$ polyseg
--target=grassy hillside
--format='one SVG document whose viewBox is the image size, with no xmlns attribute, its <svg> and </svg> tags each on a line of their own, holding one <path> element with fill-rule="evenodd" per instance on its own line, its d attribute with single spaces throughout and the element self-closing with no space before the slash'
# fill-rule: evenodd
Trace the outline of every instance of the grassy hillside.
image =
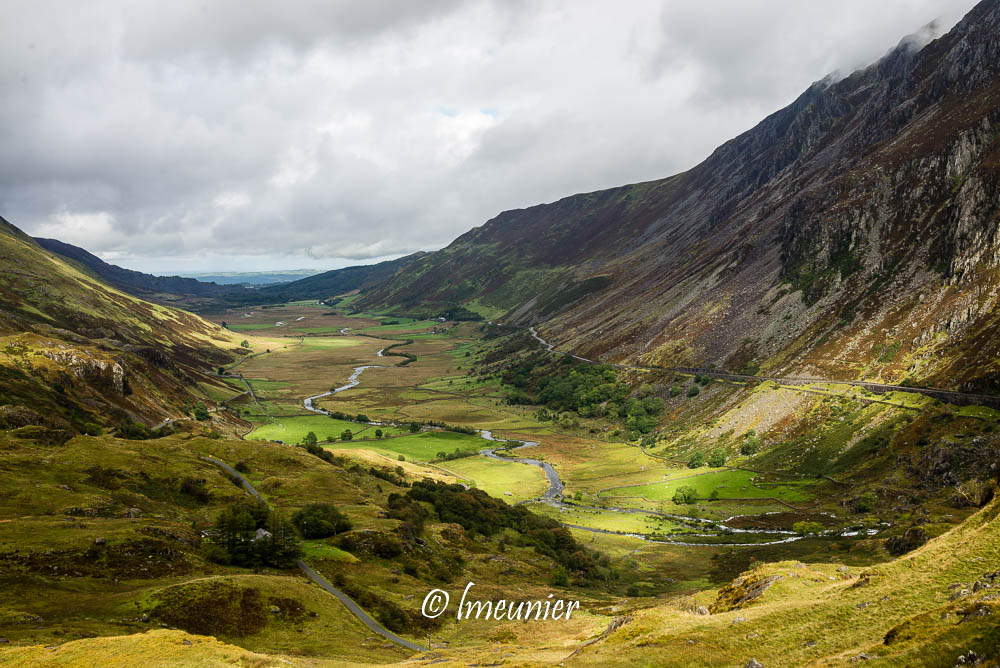
<svg viewBox="0 0 1000 668">
<path fill-rule="evenodd" d="M 199 399 L 197 384 L 219 364 L 229 363 L 244 351 L 237 335 L 199 317 L 177 309 L 153 304 L 118 291 L 74 264 L 42 249 L 30 238 L 5 221 L 0 221 L 0 370 L 0 427 L 46 425 L 80 431 L 86 425 L 115 426 L 131 420 L 151 424 Z"/>
</svg>

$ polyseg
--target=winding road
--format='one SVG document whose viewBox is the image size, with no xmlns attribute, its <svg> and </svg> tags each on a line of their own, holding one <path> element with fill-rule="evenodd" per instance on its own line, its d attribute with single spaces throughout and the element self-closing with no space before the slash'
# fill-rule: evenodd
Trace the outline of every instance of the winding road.
<svg viewBox="0 0 1000 668">
<path fill-rule="evenodd" d="M 393 642 L 412 651 L 424 652 L 428 649 L 398 636 L 380 625 L 373 619 L 348 596 L 334 586 L 301 559 L 296 562 L 299 568 L 309 579 L 340 600 L 350 612 L 371 630 Z M 267 502 L 252 485 L 247 478 L 224 462 L 211 456 L 203 456 L 204 460 L 214 464 L 239 481 L 244 490 L 252 496 L 266 504 Z"/>
</svg>

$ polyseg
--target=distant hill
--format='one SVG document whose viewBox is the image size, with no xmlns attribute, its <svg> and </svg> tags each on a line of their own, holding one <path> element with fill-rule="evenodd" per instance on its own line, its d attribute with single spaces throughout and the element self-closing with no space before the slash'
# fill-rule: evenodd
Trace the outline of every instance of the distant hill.
<svg viewBox="0 0 1000 668">
<path fill-rule="evenodd" d="M 243 284 L 222 285 L 189 277 L 162 277 L 123 268 L 108 263 L 82 248 L 53 239 L 37 238 L 35 242 L 47 250 L 74 262 L 108 283 L 132 295 L 158 302 L 175 304 L 197 312 L 210 312 L 234 306 L 274 303 L 304 299 L 322 299 L 359 289 L 368 289 L 387 280 L 413 260 L 421 257 L 425 253 L 418 253 L 402 258 L 370 265 L 353 266 L 329 271 L 294 280 L 251 288 Z M 236 276 L 278 276 L 278 273 L 260 272 Z"/>
<path fill-rule="evenodd" d="M 252 285 L 259 286 L 290 282 L 316 275 L 321 272 L 314 270 L 290 270 L 286 271 L 260 272 L 231 272 L 199 273 L 183 274 L 183 278 L 193 278 L 202 282 L 209 282 L 221 285 Z"/>
<path fill-rule="evenodd" d="M 202 297 L 222 297 L 228 294 L 240 292 L 241 288 L 230 286 L 222 286 L 212 282 L 204 282 L 196 279 L 176 276 L 168 277 L 161 277 L 123 268 L 107 263 L 84 249 L 55 239 L 34 238 L 39 245 L 49 251 L 78 262 L 107 282 L 134 295 L 145 296 L 154 296 L 158 294 L 191 295 Z"/>
</svg>

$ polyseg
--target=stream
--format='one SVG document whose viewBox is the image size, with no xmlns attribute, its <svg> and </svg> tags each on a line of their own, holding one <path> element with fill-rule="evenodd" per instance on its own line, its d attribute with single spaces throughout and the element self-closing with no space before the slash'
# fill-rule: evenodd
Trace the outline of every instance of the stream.
<svg viewBox="0 0 1000 668">
<path fill-rule="evenodd" d="M 519 503 L 543 503 L 562 510 L 586 510 L 627 514 L 637 514 L 663 518 L 679 522 L 695 528 L 709 529 L 713 533 L 690 533 L 683 536 L 704 538 L 736 534 L 751 534 L 777 536 L 776 540 L 748 543 L 708 543 L 684 542 L 667 538 L 654 538 L 644 534 L 624 532 L 582 526 L 561 522 L 564 526 L 593 533 L 634 537 L 650 542 L 686 546 L 706 547 L 719 546 L 757 546 L 791 542 L 803 538 L 790 531 L 773 529 L 740 529 L 727 526 L 725 520 L 721 522 L 636 508 L 587 506 L 564 502 L 562 496 L 565 485 L 552 465 L 545 461 L 531 458 L 508 457 L 495 454 L 499 450 L 515 451 L 539 446 L 537 441 L 516 441 L 523 444 L 512 448 L 497 447 L 480 450 L 481 455 L 498 460 L 540 467 L 548 480 L 548 487 L 541 497 Z M 383 368 L 378 365 L 363 365 L 355 367 L 346 384 L 323 393 L 304 399 L 303 406 L 307 411 L 329 415 L 328 411 L 315 406 L 313 401 L 353 388 L 360 384 L 360 376 L 368 368 Z M 492 442 L 508 442 L 508 439 L 495 438 L 490 430 L 476 430 L 480 437 Z M 384 348 L 377 351 L 377 357 L 384 357 Z"/>
</svg>

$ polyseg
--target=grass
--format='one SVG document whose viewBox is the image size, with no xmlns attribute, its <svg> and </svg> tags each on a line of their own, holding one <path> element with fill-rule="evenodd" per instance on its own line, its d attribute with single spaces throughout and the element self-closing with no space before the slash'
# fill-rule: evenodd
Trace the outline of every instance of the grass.
<svg viewBox="0 0 1000 668">
<path fill-rule="evenodd" d="M 272 418 L 266 423 L 260 424 L 246 437 L 252 439 L 279 441 L 294 444 L 301 443 L 309 432 L 313 432 L 320 441 L 325 441 L 328 436 L 332 436 L 339 441 L 342 433 L 350 429 L 355 438 L 370 437 L 374 440 L 375 429 L 381 429 L 386 436 L 406 433 L 409 431 L 400 427 L 384 426 L 380 427 L 349 421 L 339 420 L 323 415 L 300 415 L 286 417 Z"/>
<path fill-rule="evenodd" d="M 513 462 L 506 462 L 477 456 L 441 462 L 440 466 L 474 482 L 476 487 L 485 491 L 491 495 L 512 503 L 538 498 L 548 489 L 548 482 L 541 468 Z"/>
<path fill-rule="evenodd" d="M 368 449 L 373 449 L 378 452 L 398 454 L 412 460 L 425 461 L 434 460 L 441 451 L 450 453 L 457 449 L 464 452 L 476 451 L 484 447 L 485 442 L 481 437 L 452 432 L 440 431 L 430 431 L 422 433 L 377 441 L 353 442 L 338 442 L 335 447 L 339 449 L 363 448 Z M 446 463 L 441 465 L 448 467 Z"/>
<path fill-rule="evenodd" d="M 760 475 L 747 471 L 731 469 L 709 470 L 690 477 L 677 478 L 660 483 L 650 483 L 606 491 L 602 496 L 642 496 L 652 500 L 669 501 L 679 487 L 685 486 L 694 488 L 701 499 L 707 499 L 713 491 L 718 492 L 720 498 L 758 498 L 773 497 L 789 502 L 802 502 L 810 499 L 811 482 L 797 483 L 764 483 Z"/>
</svg>

